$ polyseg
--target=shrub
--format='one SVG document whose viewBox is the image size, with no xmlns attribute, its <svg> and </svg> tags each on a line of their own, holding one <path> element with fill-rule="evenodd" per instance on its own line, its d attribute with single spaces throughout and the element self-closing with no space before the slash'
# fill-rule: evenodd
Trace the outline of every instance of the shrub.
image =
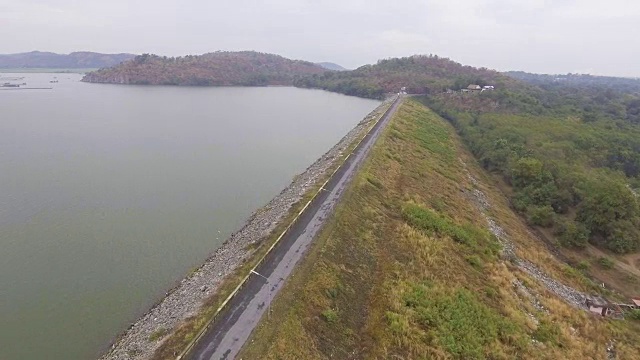
<svg viewBox="0 0 640 360">
<path fill-rule="evenodd" d="M 334 323 L 338 321 L 338 312 L 332 309 L 326 309 L 321 314 L 324 320 L 329 323 Z"/>
<path fill-rule="evenodd" d="M 336 288 L 328 288 L 330 289 L 326 289 L 325 292 L 328 297 L 332 299 L 334 299 L 337 297 L 338 293 L 338 289 Z"/>
<path fill-rule="evenodd" d="M 604 268 L 607 269 L 611 269 L 614 267 L 615 263 L 614 261 L 609 258 L 605 257 L 601 257 L 598 259 L 598 263 Z"/>
<path fill-rule="evenodd" d="M 527 208 L 527 219 L 530 224 L 544 227 L 548 227 L 552 226 L 554 217 L 554 212 L 552 207 L 548 205 L 543 206 L 535 206 Z"/>
<path fill-rule="evenodd" d="M 640 321 L 640 309 L 633 309 L 627 313 L 627 317 L 633 320 L 637 320 Z"/>
<path fill-rule="evenodd" d="M 586 261 L 582 260 L 584 261 L 581 261 L 575 266 L 577 270 L 585 271 L 589 269 L 590 268 L 590 264 Z"/>
<path fill-rule="evenodd" d="M 566 221 L 562 221 L 557 225 L 556 234 L 560 243 L 564 246 L 569 247 L 576 247 L 581 248 L 585 247 L 588 242 L 589 237 L 590 233 L 588 229 L 583 224 L 574 222 L 575 221 L 567 220 Z"/>
</svg>

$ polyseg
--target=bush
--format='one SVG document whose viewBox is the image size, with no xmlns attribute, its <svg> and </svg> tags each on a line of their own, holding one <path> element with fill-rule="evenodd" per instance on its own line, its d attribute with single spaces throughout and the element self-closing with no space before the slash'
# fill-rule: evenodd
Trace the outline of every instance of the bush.
<svg viewBox="0 0 640 360">
<path fill-rule="evenodd" d="M 614 261 L 609 258 L 605 257 L 601 257 L 598 259 L 598 263 L 604 268 L 607 269 L 611 269 L 614 267 L 615 263 Z"/>
<path fill-rule="evenodd" d="M 336 288 L 328 288 L 330 289 L 326 289 L 325 292 L 328 298 L 334 299 L 337 297 L 338 293 L 338 289 Z"/>
<path fill-rule="evenodd" d="M 589 269 L 590 268 L 590 264 L 586 261 L 582 260 L 584 261 L 581 261 L 575 266 L 577 270 L 585 271 Z"/>
<path fill-rule="evenodd" d="M 619 220 L 610 225 L 611 230 L 606 243 L 606 247 L 617 253 L 627 253 L 635 251 L 638 247 L 638 244 L 640 240 L 640 233 L 635 225 L 631 221 L 625 220 Z"/>
<path fill-rule="evenodd" d="M 326 322 L 330 323 L 334 323 L 338 321 L 338 312 L 332 309 L 326 309 L 328 310 L 324 310 L 321 315 Z"/>
<path fill-rule="evenodd" d="M 528 207 L 526 215 L 528 220 L 530 224 L 545 227 L 551 227 L 553 224 L 554 216 L 554 212 L 552 207 L 548 205 L 543 206 L 538 206 Z"/>
<path fill-rule="evenodd" d="M 640 321 L 640 309 L 633 309 L 627 313 L 627 317 L 633 320 L 637 320 Z"/>
<path fill-rule="evenodd" d="M 575 247 L 582 248 L 587 245 L 590 233 L 588 229 L 583 224 L 575 222 L 570 220 L 566 220 L 558 223 L 557 225 L 556 234 L 561 245 L 568 247 Z"/>
</svg>

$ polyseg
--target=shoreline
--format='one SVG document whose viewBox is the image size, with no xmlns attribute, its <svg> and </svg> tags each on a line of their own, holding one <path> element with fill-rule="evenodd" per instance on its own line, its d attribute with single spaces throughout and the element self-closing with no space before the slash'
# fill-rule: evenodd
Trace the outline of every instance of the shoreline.
<svg viewBox="0 0 640 360">
<path fill-rule="evenodd" d="M 113 340 L 107 348 L 101 352 L 100 360 L 149 359 L 164 340 L 188 318 L 197 314 L 204 303 L 215 294 L 223 280 L 245 262 L 260 247 L 256 246 L 269 236 L 280 222 L 288 215 L 291 208 L 310 190 L 319 182 L 336 163 L 344 152 L 367 131 L 371 121 L 384 113 L 392 102 L 388 98 L 366 116 L 337 143 L 299 175 L 294 176 L 290 184 L 264 206 L 255 211 L 238 231 L 234 232 L 221 246 L 210 254 L 203 264 L 184 278 L 175 286 L 166 292 L 166 295 Z"/>
</svg>

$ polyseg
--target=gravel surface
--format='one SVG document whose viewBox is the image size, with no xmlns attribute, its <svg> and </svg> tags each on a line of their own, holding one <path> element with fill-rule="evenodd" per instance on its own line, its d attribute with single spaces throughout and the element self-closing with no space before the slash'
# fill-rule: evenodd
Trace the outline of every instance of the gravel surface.
<svg viewBox="0 0 640 360">
<path fill-rule="evenodd" d="M 367 116 L 332 148 L 302 173 L 294 178 L 291 184 L 265 206 L 254 213 L 247 221 L 243 228 L 235 233 L 219 248 L 210 256 L 204 264 L 167 293 L 166 297 L 154 306 L 126 330 L 100 359 L 104 360 L 137 359 L 148 359 L 175 327 L 189 317 L 196 314 L 206 299 L 213 295 L 223 279 L 247 259 L 253 252 L 248 245 L 261 241 L 273 231 L 276 226 L 288 213 L 291 207 L 331 169 L 348 147 L 364 135 L 374 120 L 384 113 L 393 101 L 393 97 L 384 102 Z M 166 336 L 157 336 L 163 332 L 167 332 Z M 158 338 L 150 342 L 150 338 Z"/>
</svg>

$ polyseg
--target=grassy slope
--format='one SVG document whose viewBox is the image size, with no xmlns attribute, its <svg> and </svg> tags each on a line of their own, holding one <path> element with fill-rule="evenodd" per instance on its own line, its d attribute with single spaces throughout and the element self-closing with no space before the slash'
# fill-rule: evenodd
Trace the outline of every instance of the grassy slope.
<svg viewBox="0 0 640 360">
<path fill-rule="evenodd" d="M 556 180 L 564 190 L 575 191 L 576 185 L 585 180 L 595 178 L 595 174 L 606 168 L 605 164 L 622 152 L 616 148 L 635 142 L 640 136 L 639 127 L 621 123 L 615 126 L 609 121 L 586 123 L 577 116 L 548 115 L 544 116 L 511 114 L 495 112 L 488 112 L 475 118 L 469 113 L 460 113 L 456 118 L 460 131 L 464 132 L 469 147 L 477 150 L 479 159 L 491 158 L 492 147 L 496 139 L 507 139 L 515 144 L 522 140 L 523 147 L 535 158 L 542 159 L 547 167 L 557 170 Z M 615 254 L 603 247 L 596 248 L 591 245 L 584 249 L 561 246 L 558 236 L 554 235 L 562 221 L 575 219 L 578 206 L 574 206 L 565 214 L 554 214 L 555 218 L 560 221 L 548 228 L 536 227 L 539 232 L 565 256 L 576 268 L 612 288 L 624 296 L 621 301 L 628 302 L 630 297 L 640 295 L 640 263 L 638 253 L 626 254 Z M 497 181 L 504 192 L 509 194 L 512 201 L 516 198 L 514 188 L 504 182 L 511 170 L 494 170 Z M 606 178 L 634 184 L 638 181 L 632 177 L 624 178 L 622 173 L 609 173 Z M 603 257 L 615 260 L 617 265 L 612 269 L 601 266 L 598 261 Z M 455 97 L 445 97 L 445 108 L 454 109 Z M 590 141 L 587 146 L 580 146 L 582 140 Z M 627 150 L 623 152 L 629 154 L 634 152 Z M 478 121 L 482 126 L 473 125 Z M 475 97 L 466 97 L 471 101 Z"/>
<path fill-rule="evenodd" d="M 320 187 L 342 163 L 343 159 L 339 160 L 331 165 L 312 187 L 308 189 L 299 201 L 292 205 L 286 216 L 281 219 L 276 227 L 267 238 L 255 245 L 254 251 L 242 264 L 226 277 L 211 297 L 205 302 L 196 315 L 189 318 L 172 331 L 169 336 L 156 350 L 151 358 L 152 360 L 174 359 L 176 354 L 180 354 L 211 320 L 220 306 L 240 283 L 249 270 L 253 268 L 282 233 L 292 222 L 308 201 L 312 200 Z M 349 144 L 343 154 L 347 154 L 353 151 L 362 137 L 375 125 L 375 121 L 370 121 L 365 131 L 359 134 L 353 142 Z M 392 102 L 389 102 L 379 114 L 386 112 Z"/>
<path fill-rule="evenodd" d="M 407 100 L 376 145 L 370 157 L 307 256 L 274 303 L 271 321 L 264 319 L 239 357 L 243 359 L 345 359 L 356 358 L 377 359 L 485 358 L 498 359 L 527 358 L 568 359 L 605 358 L 605 343 L 614 338 L 619 359 L 640 359 L 634 345 L 639 340 L 637 323 L 609 322 L 570 307 L 547 291 L 537 282 L 498 257 L 496 240 L 486 232 L 486 220 L 469 198 L 474 188 L 485 193 L 492 207 L 488 212 L 506 231 L 519 248 L 518 255 L 532 261 L 564 283 L 586 291 L 592 285 L 577 273 L 553 259 L 541 244 L 533 238 L 526 226 L 509 208 L 505 197 L 487 184 L 492 183 L 462 146 L 451 126 L 416 101 Z M 547 311 L 537 310 L 530 298 L 513 287 L 515 278 L 523 282 Z M 481 181 L 475 186 L 466 172 Z"/>
</svg>

